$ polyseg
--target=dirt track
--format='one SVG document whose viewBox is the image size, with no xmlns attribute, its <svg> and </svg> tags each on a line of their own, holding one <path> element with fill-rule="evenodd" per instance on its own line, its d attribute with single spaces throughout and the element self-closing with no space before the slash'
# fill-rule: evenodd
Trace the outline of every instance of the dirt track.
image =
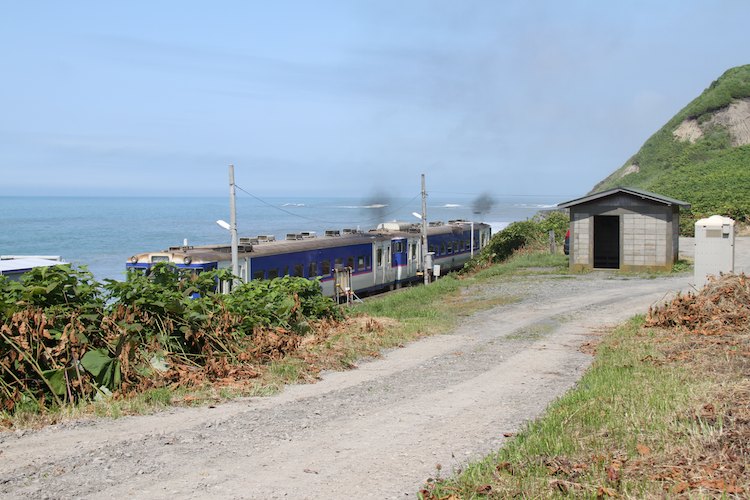
<svg viewBox="0 0 750 500">
<path fill-rule="evenodd" d="M 152 416 L 72 423 L 33 432 L 0 435 L 0 495 L 7 498 L 175 498 L 413 498 L 424 481 L 435 474 L 440 463 L 444 474 L 501 446 L 507 433 L 515 432 L 575 383 L 592 359 L 578 348 L 606 327 L 641 312 L 676 290 L 689 288 L 692 276 L 651 279 L 621 278 L 598 272 L 571 278 L 549 277 L 517 278 L 496 288 L 472 291 L 484 294 L 504 293 L 521 298 L 519 302 L 474 315 L 451 334 L 430 338 L 393 351 L 350 372 L 327 374 L 318 384 L 290 387 L 277 397 L 245 399 L 213 408 L 178 409 Z M 738 243 L 738 268 L 747 269 L 750 240 Z"/>
</svg>

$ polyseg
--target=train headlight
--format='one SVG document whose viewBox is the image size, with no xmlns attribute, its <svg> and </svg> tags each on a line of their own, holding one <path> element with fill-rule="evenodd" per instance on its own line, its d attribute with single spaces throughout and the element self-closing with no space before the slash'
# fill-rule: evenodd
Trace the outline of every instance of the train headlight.
<svg viewBox="0 0 750 500">
<path fill-rule="evenodd" d="M 193 259 L 189 256 L 185 256 L 183 260 L 184 264 L 188 265 L 191 264 L 192 260 Z"/>
<path fill-rule="evenodd" d="M 138 257 L 134 255 L 130 257 L 130 262 L 134 264 L 138 262 Z"/>
</svg>

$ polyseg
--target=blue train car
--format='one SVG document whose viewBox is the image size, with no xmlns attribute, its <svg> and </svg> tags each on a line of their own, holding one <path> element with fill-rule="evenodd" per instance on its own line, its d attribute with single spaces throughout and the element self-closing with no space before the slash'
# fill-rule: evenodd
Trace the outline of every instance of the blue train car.
<svg viewBox="0 0 750 500">
<path fill-rule="evenodd" d="M 377 229 L 366 232 L 347 230 L 326 231 L 324 236 L 318 237 L 313 233 L 288 234 L 284 240 L 277 240 L 272 236 L 260 236 L 253 238 L 240 238 L 238 252 L 240 278 L 244 281 L 267 279 L 285 276 L 295 276 L 320 280 L 323 293 L 336 298 L 343 293 L 365 294 L 398 287 L 410 282 L 422 280 L 420 225 L 401 222 L 381 223 Z M 431 223 L 428 229 L 428 250 L 434 253 L 434 262 L 444 272 L 461 268 L 471 255 L 489 243 L 490 225 L 460 221 L 451 221 L 447 223 Z M 127 270 L 146 270 L 158 262 L 170 262 L 183 269 L 195 272 L 231 267 L 231 249 L 229 245 L 173 246 L 165 250 L 134 255 L 126 265 Z M 226 290 L 231 284 L 225 283 L 221 286 Z"/>
</svg>

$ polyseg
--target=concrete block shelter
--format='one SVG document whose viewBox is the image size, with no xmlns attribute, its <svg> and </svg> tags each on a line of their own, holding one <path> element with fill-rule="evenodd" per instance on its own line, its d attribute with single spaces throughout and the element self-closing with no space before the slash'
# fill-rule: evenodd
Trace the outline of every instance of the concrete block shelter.
<svg viewBox="0 0 750 500">
<path fill-rule="evenodd" d="M 599 269 L 617 269 L 627 271 L 658 270 L 669 270 L 678 257 L 679 249 L 679 207 L 690 208 L 689 203 L 645 191 L 629 188 L 616 188 L 559 204 L 558 208 L 567 208 L 570 212 L 570 270 Z"/>
</svg>

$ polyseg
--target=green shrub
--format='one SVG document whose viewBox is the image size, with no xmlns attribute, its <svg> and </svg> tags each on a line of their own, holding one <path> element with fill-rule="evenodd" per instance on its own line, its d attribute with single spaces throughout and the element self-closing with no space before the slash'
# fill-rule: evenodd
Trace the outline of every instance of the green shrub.
<svg viewBox="0 0 750 500">
<path fill-rule="evenodd" d="M 216 293 L 216 287 L 220 280 L 232 279 L 231 272 L 218 271 L 190 274 L 166 263 L 154 266 L 148 274 L 131 273 L 125 282 L 109 280 L 103 285 L 94 281 L 90 273 L 60 266 L 32 270 L 15 283 L 0 276 L 0 406 L 11 411 L 19 406 L 39 408 L 92 398 L 98 393 L 158 388 L 159 381 L 180 379 L 180 371 L 170 370 L 176 366 L 189 367 L 189 371 L 201 370 L 202 377 L 225 377 L 232 363 L 258 352 L 273 356 L 276 349 L 294 346 L 294 342 L 283 339 L 277 344 L 256 338 L 256 327 L 276 330 L 277 334 L 292 336 L 307 332 L 310 320 L 340 317 L 342 313 L 332 299 L 322 296 L 319 282 L 296 277 L 241 284 L 229 296 Z M 263 343 L 262 349 L 256 349 L 255 342 Z"/>
<path fill-rule="evenodd" d="M 281 326 L 292 330 L 304 332 L 308 326 L 308 319 L 339 318 L 342 313 L 332 299 L 322 295 L 319 281 L 298 277 L 286 277 L 271 280 L 251 281 L 240 285 L 225 299 L 229 311 L 242 315 L 241 323 L 243 331 L 251 333 L 256 326 L 266 327 Z M 250 310 L 254 314 L 246 314 Z"/>
<path fill-rule="evenodd" d="M 556 242 L 560 245 L 562 244 L 569 225 L 569 217 L 567 213 L 560 211 L 539 213 L 530 220 L 513 222 L 504 229 L 493 236 L 487 246 L 483 248 L 479 255 L 466 264 L 465 269 L 469 270 L 485 266 L 489 264 L 506 260 L 516 251 L 522 248 L 530 248 L 539 249 L 546 248 L 549 242 L 549 231 L 554 229 Z"/>
</svg>

